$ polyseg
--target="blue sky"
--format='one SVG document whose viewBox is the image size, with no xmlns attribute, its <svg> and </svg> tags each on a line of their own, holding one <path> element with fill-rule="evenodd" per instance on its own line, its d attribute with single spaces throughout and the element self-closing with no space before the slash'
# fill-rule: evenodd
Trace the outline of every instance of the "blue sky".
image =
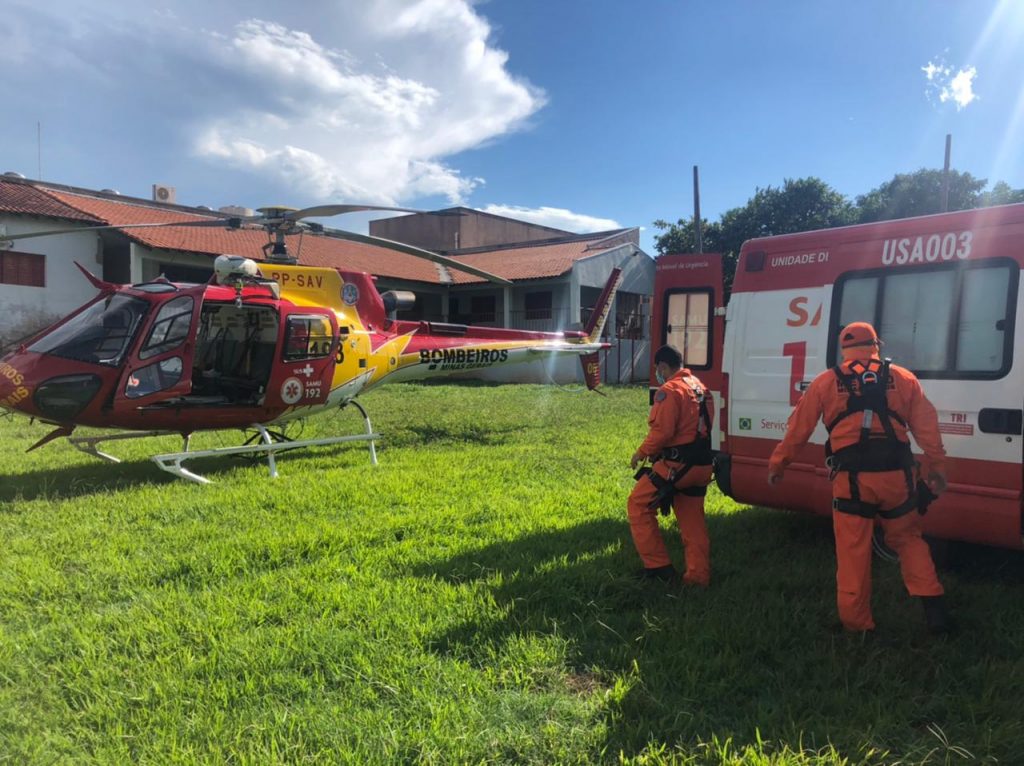
<svg viewBox="0 0 1024 766">
<path fill-rule="evenodd" d="M 653 254 L 653 220 L 692 215 L 692 165 L 701 167 L 702 212 L 709 220 L 746 201 L 758 187 L 779 186 L 785 179 L 815 175 L 852 198 L 903 172 L 942 165 L 945 135 L 952 133 L 954 168 L 1024 188 L 1024 3 L 1016 0 L 805 2 L 546 0 L 390 0 L 217 3 L 195 0 L 84 3 L 77 0 L 4 0 L 7 41 L 1 50 L 0 168 L 57 182 L 148 197 L 154 182 L 174 186 L 179 203 L 208 206 L 364 202 L 433 208 L 458 203 L 577 231 L 623 226 L 643 226 L 642 246 Z M 330 223 L 365 231 L 365 217 Z"/>
</svg>

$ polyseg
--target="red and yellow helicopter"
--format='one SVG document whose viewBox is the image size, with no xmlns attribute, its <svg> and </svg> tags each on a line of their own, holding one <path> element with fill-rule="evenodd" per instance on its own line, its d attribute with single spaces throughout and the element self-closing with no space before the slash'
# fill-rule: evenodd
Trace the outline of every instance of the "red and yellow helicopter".
<svg viewBox="0 0 1024 766">
<path fill-rule="evenodd" d="M 185 460 L 216 455 L 266 455 L 271 476 L 277 476 L 275 453 L 286 449 L 367 440 L 372 463 L 377 463 L 374 441 L 379 438 L 357 396 L 386 381 L 411 381 L 535 359 L 540 355 L 571 353 L 581 357 L 588 389 L 599 383 L 598 352 L 609 345 L 599 340 L 622 270 L 614 269 L 584 331 L 551 333 L 396 319 L 396 311 L 411 308 L 416 297 L 407 291 L 378 292 L 369 273 L 299 265 L 288 253 L 285 234 L 323 231 L 323 227 L 303 220 L 360 211 L 419 211 L 366 205 L 326 205 L 302 209 L 263 208 L 258 216 L 171 223 L 95 226 L 87 229 L 124 229 L 179 226 L 262 227 L 272 236 L 266 261 L 260 262 L 225 254 L 214 260 L 214 275 L 207 284 L 174 283 L 162 277 L 147 283 L 119 285 L 100 280 L 78 265 L 99 295 L 68 316 L 26 340 L 0 359 L 0 406 L 56 426 L 29 450 L 64 436 L 79 449 L 115 463 L 118 459 L 98 449 L 103 442 L 170 434 L 183 436 L 182 451 L 153 456 L 160 469 L 200 484 L 210 480 L 185 468 Z M 361 412 L 366 433 L 294 441 L 277 429 L 282 424 L 349 403 Z M 460 261 L 402 243 L 334 229 L 330 236 L 386 247 L 505 285 L 508 281 Z M 255 430 L 259 439 L 234 447 L 190 451 L 190 437 L 195 432 L 226 429 Z M 0 243 L 67 232 L 63 229 L 0 237 Z M 118 431 L 97 436 L 73 436 L 78 425 Z"/>
</svg>

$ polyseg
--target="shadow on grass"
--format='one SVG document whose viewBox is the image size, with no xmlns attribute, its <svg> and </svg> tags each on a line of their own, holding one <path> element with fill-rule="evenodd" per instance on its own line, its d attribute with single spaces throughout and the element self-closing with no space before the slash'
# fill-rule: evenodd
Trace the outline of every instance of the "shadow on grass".
<svg viewBox="0 0 1024 766">
<path fill-rule="evenodd" d="M 5 476 L 0 488 L 0 501 L 8 502 L 19 499 L 28 501 L 44 498 L 62 499 L 80 497 L 101 492 L 108 492 L 139 484 L 174 480 L 171 476 L 161 471 L 151 461 L 132 461 L 115 464 L 98 461 L 90 464 L 50 469 L 43 469 Z"/>
<path fill-rule="evenodd" d="M 1024 732 L 1001 712 L 997 700 L 1014 694 L 1014 682 L 1024 671 L 1014 637 L 1024 626 L 1024 604 L 1017 594 L 992 597 L 990 585 L 1010 568 L 1019 574 L 1024 556 L 1004 551 L 972 552 L 963 562 L 972 579 L 947 583 L 968 624 L 982 624 L 987 611 L 999 609 L 1004 631 L 980 641 L 969 633 L 945 640 L 929 640 L 923 630 L 920 609 L 903 591 L 897 567 L 875 564 L 875 616 L 880 628 L 872 638 L 834 632 L 834 562 L 829 519 L 753 509 L 707 518 L 712 542 L 713 582 L 708 590 L 634 581 L 630 575 L 639 566 L 625 521 L 600 520 L 498 543 L 420 569 L 417 574 L 458 583 L 488 583 L 503 619 L 470 620 L 433 638 L 435 652 L 487 667 L 524 640 L 565 641 L 567 666 L 560 681 L 546 680 L 573 694 L 605 694 L 606 753 L 638 753 L 651 743 L 677 744 L 732 739 L 739 744 L 764 739 L 816 750 L 832 743 L 856 763 L 872 747 L 903 756 L 931 759 L 946 746 L 963 746 L 975 756 L 1009 758 L 1024 745 Z M 667 537 L 678 567 L 680 547 L 674 524 Z M 618 697 L 610 692 L 618 679 L 627 679 L 628 691 Z M 994 655 L 1008 663 L 999 670 L 991 665 Z M 947 745 L 930 728 L 937 725 Z M 994 559 L 1008 562 L 987 569 Z"/>
<path fill-rule="evenodd" d="M 181 483 L 183 487 L 193 482 L 175 476 L 163 470 L 149 459 L 111 463 L 99 460 L 75 466 L 36 470 L 5 476 L 0 484 L 0 503 L 21 500 L 29 501 L 42 498 L 67 499 L 114 491 L 145 484 Z M 271 482 L 265 455 L 235 455 L 198 458 L 184 463 L 187 469 L 215 482 L 223 480 L 232 472 L 242 467 L 254 467 L 263 473 L 263 478 Z M 363 443 L 330 445 L 312 448 L 305 447 L 278 450 L 277 467 L 282 476 L 288 471 L 289 459 L 300 460 L 303 455 L 312 455 L 334 457 L 346 452 L 360 453 L 355 464 L 362 468 L 366 448 Z"/>
<path fill-rule="evenodd" d="M 493 446 L 500 446 L 508 443 L 510 434 L 527 430 L 527 426 L 518 426 L 502 429 L 498 429 L 488 425 L 448 427 L 434 424 L 410 425 L 390 435 L 386 440 L 389 446 L 397 447 L 445 444 Z"/>
</svg>

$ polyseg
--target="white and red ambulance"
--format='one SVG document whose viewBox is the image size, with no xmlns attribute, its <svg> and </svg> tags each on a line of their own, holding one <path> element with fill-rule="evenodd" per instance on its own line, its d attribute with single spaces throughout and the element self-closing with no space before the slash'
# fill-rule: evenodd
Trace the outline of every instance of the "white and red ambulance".
<svg viewBox="0 0 1024 766">
<path fill-rule="evenodd" d="M 1022 543 L 1022 415 L 1024 411 L 1024 311 L 1018 311 L 1020 274 L 1024 263 L 1024 204 L 1019 204 L 749 240 L 742 246 L 727 308 L 724 304 L 721 256 L 704 254 L 670 255 L 657 259 L 652 331 L 652 346 L 670 342 L 683 352 L 685 364 L 709 385 L 721 406 L 713 445 L 719 450 L 718 475 L 720 486 L 740 502 L 830 514 L 831 492 L 824 456 L 825 429 L 821 424 L 781 484 L 771 487 L 766 482 L 768 457 L 786 429 L 787 418 L 807 385 L 818 373 L 838 363 L 836 340 L 840 328 L 851 321 L 871 321 L 885 344 L 881 354 L 916 373 L 939 414 L 941 431 L 949 458 L 949 487 L 924 516 L 925 532 L 935 537 L 1021 549 Z"/>
</svg>

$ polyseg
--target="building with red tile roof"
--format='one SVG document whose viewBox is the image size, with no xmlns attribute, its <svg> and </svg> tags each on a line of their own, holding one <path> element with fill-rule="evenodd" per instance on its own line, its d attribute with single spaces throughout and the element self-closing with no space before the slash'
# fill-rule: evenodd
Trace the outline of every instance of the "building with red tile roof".
<svg viewBox="0 0 1024 766">
<path fill-rule="evenodd" d="M 579 328 L 614 265 L 626 265 L 626 278 L 616 302 L 616 322 L 609 322 L 611 334 L 645 335 L 647 309 L 653 285 L 654 261 L 639 250 L 637 229 L 623 229 L 587 234 L 577 234 L 464 208 L 452 208 L 443 216 L 417 214 L 370 222 L 371 234 L 429 249 L 514 282 L 513 287 L 494 285 L 485 279 L 384 247 L 337 238 L 328 227 L 320 234 L 310 231 L 285 237 L 289 252 L 304 264 L 371 273 L 381 289 L 413 290 L 417 295 L 417 307 L 401 317 L 548 330 Z M 107 281 L 122 283 L 147 281 L 163 274 L 176 281 L 207 281 L 216 255 L 228 253 L 263 261 L 270 249 L 270 235 L 260 226 L 228 228 L 228 213 L 43 182 L 0 175 L 0 225 L 11 234 L 70 228 L 72 233 L 17 241 L 0 251 L 0 306 L 8 320 L 7 330 L 0 330 L 0 344 L 65 314 L 90 299 L 95 292 L 74 266 L 75 261 Z M 224 219 L 225 227 L 130 227 L 134 224 L 164 224 L 214 221 Z M 111 229 L 91 230 L 90 226 L 107 226 Z"/>
</svg>

